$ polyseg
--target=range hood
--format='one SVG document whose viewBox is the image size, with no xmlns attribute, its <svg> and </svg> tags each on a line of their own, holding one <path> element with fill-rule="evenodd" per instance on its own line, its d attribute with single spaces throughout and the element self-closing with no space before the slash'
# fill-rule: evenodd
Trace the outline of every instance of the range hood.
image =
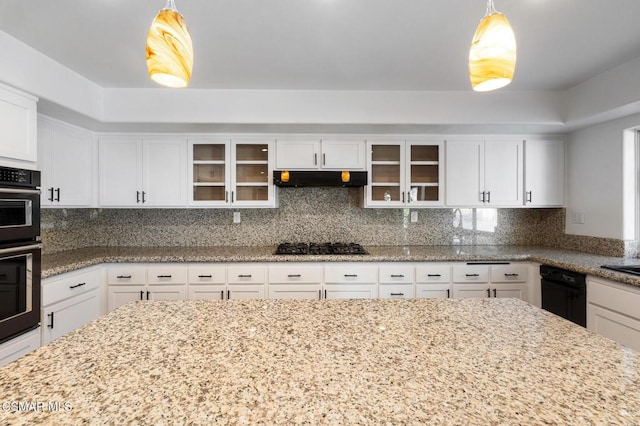
<svg viewBox="0 0 640 426">
<path fill-rule="evenodd" d="M 367 185 L 368 176 L 366 171 L 351 171 L 347 172 L 341 171 L 273 171 L 273 180 L 275 185 L 281 187 L 362 187 Z"/>
</svg>

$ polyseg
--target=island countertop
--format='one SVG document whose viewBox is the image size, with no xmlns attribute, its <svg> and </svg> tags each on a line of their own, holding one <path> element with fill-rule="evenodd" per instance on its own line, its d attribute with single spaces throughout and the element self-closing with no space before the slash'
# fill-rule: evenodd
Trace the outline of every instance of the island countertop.
<svg viewBox="0 0 640 426">
<path fill-rule="evenodd" d="M 550 249 L 544 247 L 530 246 L 449 245 L 445 246 L 367 246 L 368 255 L 274 255 L 275 246 L 224 246 L 202 247 L 93 247 L 46 254 L 42 258 L 42 277 L 44 278 L 102 263 L 211 262 L 442 262 L 465 261 L 530 261 L 547 264 L 609 279 L 640 287 L 640 277 L 603 269 L 599 266 L 606 264 L 640 264 L 640 259 L 603 256 L 583 253 L 575 251 Z"/>
<path fill-rule="evenodd" d="M 233 301 L 139 301 L 126 305 L 0 369 L 0 423 L 5 424 L 316 424 L 603 424 L 636 425 L 640 423 L 640 355 L 576 325 L 516 299 L 413 300 Z"/>
</svg>

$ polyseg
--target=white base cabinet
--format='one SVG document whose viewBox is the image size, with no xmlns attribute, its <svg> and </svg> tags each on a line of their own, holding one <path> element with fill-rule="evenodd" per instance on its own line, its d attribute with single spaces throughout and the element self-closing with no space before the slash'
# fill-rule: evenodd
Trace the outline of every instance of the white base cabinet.
<svg viewBox="0 0 640 426">
<path fill-rule="evenodd" d="M 467 263 L 467 264 L 457 265 L 452 267 L 453 283 L 453 298 L 498 298 L 502 297 L 517 298 L 525 301 L 529 301 L 529 265 L 513 263 L 503 264 L 481 264 Z"/>
<path fill-rule="evenodd" d="M 165 264 L 147 267 L 135 265 L 119 265 L 107 267 L 107 276 L 108 312 L 129 302 L 139 300 L 185 300 L 187 296 L 187 268 L 183 265 L 169 265 Z"/>
<path fill-rule="evenodd" d="M 587 325 L 588 329 L 613 340 L 636 351 L 640 351 L 640 290 L 607 280 L 589 276 L 587 280 Z"/>
<path fill-rule="evenodd" d="M 0 345 L 0 367 L 1 367 L 39 348 L 41 344 L 40 327 L 19 336 Z"/>
</svg>

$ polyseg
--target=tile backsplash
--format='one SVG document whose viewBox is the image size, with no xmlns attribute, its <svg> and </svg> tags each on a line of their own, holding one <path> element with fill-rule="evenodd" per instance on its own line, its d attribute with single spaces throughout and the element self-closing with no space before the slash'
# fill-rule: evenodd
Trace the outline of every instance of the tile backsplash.
<svg viewBox="0 0 640 426">
<path fill-rule="evenodd" d="M 337 241 L 356 242 L 366 245 L 540 245 L 621 256 L 632 250 L 619 240 L 564 235 L 564 209 L 450 209 L 417 209 L 418 223 L 411 223 L 409 209 L 362 209 L 362 188 L 280 188 L 280 208 L 274 209 L 42 209 L 42 239 L 45 253 L 94 246 L 246 246 L 275 245 L 281 242 Z M 233 224 L 233 211 L 240 211 L 241 223 Z"/>
</svg>

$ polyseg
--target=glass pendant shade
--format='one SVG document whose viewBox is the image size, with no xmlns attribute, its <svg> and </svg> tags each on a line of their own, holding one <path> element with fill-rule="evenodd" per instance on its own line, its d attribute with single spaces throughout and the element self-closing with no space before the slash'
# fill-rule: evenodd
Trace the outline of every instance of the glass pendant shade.
<svg viewBox="0 0 640 426">
<path fill-rule="evenodd" d="M 514 33 L 506 17 L 501 13 L 495 11 L 492 0 L 488 0 L 487 12 L 477 27 L 471 46 L 469 56 L 469 73 L 472 86 L 475 91 L 489 91 L 504 87 L 512 81 L 516 62 L 516 42 Z"/>
<path fill-rule="evenodd" d="M 150 78 L 161 85 L 177 88 L 186 87 L 190 80 L 193 66 L 193 48 L 191 38 L 183 17 L 175 8 L 174 0 L 168 0 L 167 5 L 158 14 L 153 21 L 148 34 L 146 48 L 146 60 Z"/>
</svg>

